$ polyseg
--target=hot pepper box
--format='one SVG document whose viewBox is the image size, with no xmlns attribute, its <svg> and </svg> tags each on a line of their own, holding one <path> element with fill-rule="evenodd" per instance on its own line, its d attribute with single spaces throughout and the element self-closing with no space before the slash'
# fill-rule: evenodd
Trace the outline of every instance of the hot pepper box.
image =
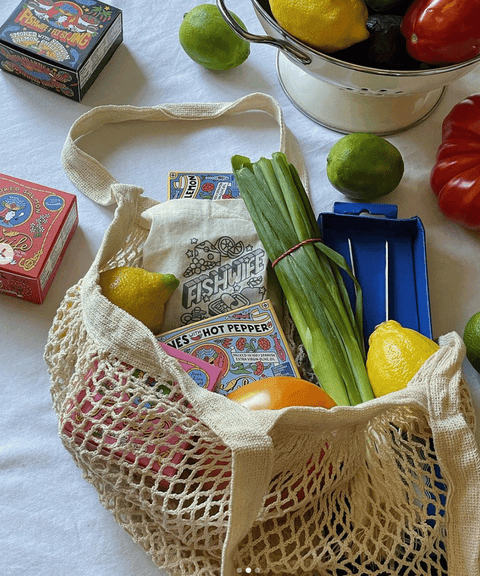
<svg viewBox="0 0 480 576">
<path fill-rule="evenodd" d="M 30 182 L 0 174 L 0 293 L 15 296 L 38 304 L 42 303 L 50 287 L 65 252 L 78 224 L 78 216 L 76 196 Z"/>
<path fill-rule="evenodd" d="M 80 101 L 123 40 L 122 13 L 119 9 L 95 0 L 84 0 L 79 3 L 73 1 L 37 0 L 26 0 L 19 5 L 0 29 L 0 64 L 2 69 L 47 89 L 72 99 Z"/>
</svg>

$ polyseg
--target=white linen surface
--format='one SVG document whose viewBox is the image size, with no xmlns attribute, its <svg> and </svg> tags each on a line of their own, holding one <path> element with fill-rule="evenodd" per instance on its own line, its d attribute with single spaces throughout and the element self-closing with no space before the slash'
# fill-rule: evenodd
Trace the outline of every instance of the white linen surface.
<svg viewBox="0 0 480 576">
<path fill-rule="evenodd" d="M 275 97 L 283 107 L 287 124 L 301 144 L 309 173 L 314 212 L 331 211 L 334 201 L 346 200 L 327 181 L 325 166 L 327 151 L 342 136 L 313 123 L 291 104 L 278 83 L 275 70 L 276 49 L 267 45 L 253 45 L 248 62 L 233 71 L 218 73 L 205 70 L 189 59 L 178 44 L 178 30 L 184 13 L 200 2 L 181 0 L 153 3 L 146 0 L 115 0 L 114 5 L 124 11 L 124 41 L 80 104 L 0 71 L 0 172 L 78 195 L 80 223 L 45 302 L 41 306 L 0 294 L 0 372 L 2 376 L 0 430 L 0 572 L 5 576 L 157 576 L 162 573 L 99 504 L 95 491 L 84 479 L 58 438 L 56 417 L 52 409 L 47 371 L 43 359 L 43 350 L 52 319 L 65 291 L 86 273 L 114 209 L 101 207 L 81 195 L 64 174 L 59 156 L 70 126 L 81 114 L 98 105 L 111 104 L 154 105 L 164 102 L 193 102 L 232 101 L 250 92 L 265 92 Z M 427 184 L 440 138 L 441 122 L 453 105 L 467 96 L 480 91 L 479 69 L 454 83 L 433 115 L 420 126 L 388 138 L 399 148 L 405 160 L 406 172 L 398 189 L 385 200 L 399 205 L 399 217 L 420 216 L 426 229 L 431 303 L 434 337 L 454 330 L 461 334 L 468 318 L 480 309 L 480 236 L 444 219 Z M 144 187 L 146 194 L 165 201 L 167 174 L 170 170 L 230 171 L 230 155 L 241 153 L 255 159 L 279 149 L 278 132 L 274 121 L 264 114 L 256 113 L 212 122 L 193 123 L 142 123 L 109 127 L 84 139 L 82 147 L 108 167 L 118 180 Z M 229 7 L 240 15 L 251 32 L 263 33 L 249 0 L 229 0 Z M 16 6 L 17 0 L 3 0 L 0 4 L 0 22 L 4 22 Z M 468 367 L 474 383 L 478 397 L 478 376 Z"/>
</svg>

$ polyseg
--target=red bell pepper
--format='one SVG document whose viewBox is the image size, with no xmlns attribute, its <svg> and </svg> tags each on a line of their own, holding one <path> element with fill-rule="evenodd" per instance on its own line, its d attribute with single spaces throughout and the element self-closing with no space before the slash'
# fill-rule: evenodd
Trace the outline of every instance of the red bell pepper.
<svg viewBox="0 0 480 576">
<path fill-rule="evenodd" d="M 467 228 L 480 229 L 480 94 L 475 94 L 456 104 L 445 118 L 442 125 L 442 142 L 438 149 L 435 164 L 430 175 L 430 184 L 433 191 L 438 197 L 440 210 L 449 218 L 460 223 Z"/>
<path fill-rule="evenodd" d="M 408 9 L 402 20 L 401 31 L 406 38 L 407 50 L 414 59 L 433 65 L 452 64 L 466 61 L 480 54 L 480 0 L 415 0 Z"/>
</svg>

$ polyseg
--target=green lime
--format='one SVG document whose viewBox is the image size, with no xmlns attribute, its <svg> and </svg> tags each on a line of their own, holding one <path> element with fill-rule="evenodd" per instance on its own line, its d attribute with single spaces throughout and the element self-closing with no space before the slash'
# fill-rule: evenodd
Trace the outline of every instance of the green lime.
<svg viewBox="0 0 480 576">
<path fill-rule="evenodd" d="M 396 147 L 382 137 L 371 134 L 358 132 L 346 135 L 334 144 L 330 150 L 327 159 L 327 176 L 332 185 L 338 190 L 352 199 L 367 201 L 372 201 L 388 194 L 397 188 L 403 176 L 404 166 L 402 155 Z"/>
<path fill-rule="evenodd" d="M 182 47 L 190 58 L 207 69 L 216 70 L 227 70 L 237 67 L 245 61 L 250 53 L 250 43 L 237 36 L 224 19 L 216 5 L 210 4 L 202 4 L 195 7 L 185 14 L 179 29 L 179 40 Z M 243 23 L 233 12 L 233 16 L 241 26 L 245 27 Z"/>
<path fill-rule="evenodd" d="M 466 356 L 476 371 L 480 372 L 480 310 L 470 318 L 465 326 L 463 339 L 466 349 Z"/>
</svg>

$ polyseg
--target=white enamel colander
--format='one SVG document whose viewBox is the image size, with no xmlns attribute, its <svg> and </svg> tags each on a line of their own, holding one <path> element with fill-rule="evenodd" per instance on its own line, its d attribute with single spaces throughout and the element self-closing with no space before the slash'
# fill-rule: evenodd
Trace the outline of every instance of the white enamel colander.
<svg viewBox="0 0 480 576">
<path fill-rule="evenodd" d="M 256 14 L 267 36 L 252 34 L 239 25 L 225 5 L 225 0 L 216 0 L 218 8 L 229 25 L 239 36 L 250 42 L 270 44 L 278 48 L 277 59 L 277 74 L 283 90 L 294 105 L 307 116 L 316 122 L 333 130 L 344 133 L 355 132 L 367 132 L 384 135 L 400 132 L 420 123 L 432 113 L 440 102 L 448 85 L 457 79 L 473 70 L 480 62 L 480 55 L 468 61 L 443 67 L 412 71 L 383 70 L 361 66 L 342 61 L 312 48 L 291 36 L 278 24 L 270 12 L 268 0 L 251 0 Z"/>
</svg>

